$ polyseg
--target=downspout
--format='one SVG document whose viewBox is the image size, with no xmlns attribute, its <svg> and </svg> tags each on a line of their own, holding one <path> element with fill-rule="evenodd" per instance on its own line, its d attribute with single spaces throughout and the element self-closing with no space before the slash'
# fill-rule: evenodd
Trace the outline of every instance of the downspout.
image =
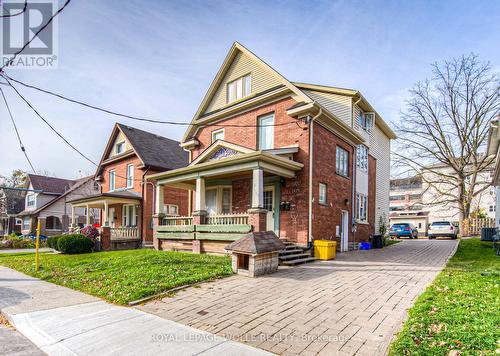
<svg viewBox="0 0 500 356">
<path fill-rule="evenodd" d="M 354 151 L 352 162 L 352 181 L 351 179 L 352 184 L 351 207 L 351 219 L 352 223 L 351 227 L 353 238 L 353 249 L 356 246 L 355 241 L 356 226 L 355 217 L 356 202 L 355 197 L 355 166 L 354 157 L 356 157 L 356 152 L 357 148 L 355 145 L 353 153 Z M 353 129 L 354 127 L 354 109 L 357 104 L 362 100 L 360 96 L 357 101 L 353 103 L 351 110 L 352 124 Z"/>
<path fill-rule="evenodd" d="M 313 123 L 323 112 L 320 106 L 318 113 L 314 117 L 308 116 L 309 132 L 309 202 L 308 225 L 308 248 L 311 248 L 312 240 L 312 220 L 313 198 L 313 191 L 312 193 L 313 185 L 313 177 L 312 179 L 313 171 L 313 128 Z"/>
</svg>

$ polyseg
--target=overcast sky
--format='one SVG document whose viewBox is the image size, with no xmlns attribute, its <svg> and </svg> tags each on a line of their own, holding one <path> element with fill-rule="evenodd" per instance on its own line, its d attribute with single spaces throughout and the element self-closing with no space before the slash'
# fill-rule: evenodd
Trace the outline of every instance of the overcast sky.
<svg viewBox="0 0 500 356">
<path fill-rule="evenodd" d="M 131 1 L 73 0 L 59 17 L 59 67 L 54 70 L 21 70 L 11 69 L 6 72 L 13 77 L 68 96 L 121 112 L 164 120 L 190 121 L 233 41 L 239 41 L 290 80 L 359 89 L 388 123 L 397 120 L 408 90 L 415 82 L 431 75 L 430 63 L 474 52 L 500 69 L 500 1 L 217 1 Z M 21 135 L 36 170 L 65 178 L 94 173 L 95 167 L 69 148 L 9 90 L 4 87 Z M 99 160 L 116 118 L 22 88 L 22 92 L 45 117 L 78 148 L 95 161 Z M 29 171 L 29 167 L 20 149 L 4 105 L 0 101 L 0 174 L 6 174 L 17 167 Z M 120 122 L 179 140 L 185 128 L 139 122 L 119 118 Z"/>
</svg>

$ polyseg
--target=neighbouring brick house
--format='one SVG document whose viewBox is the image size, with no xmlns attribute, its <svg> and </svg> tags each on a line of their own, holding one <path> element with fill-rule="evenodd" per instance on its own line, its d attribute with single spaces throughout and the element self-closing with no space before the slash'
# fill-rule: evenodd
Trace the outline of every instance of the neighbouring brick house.
<svg viewBox="0 0 500 356">
<path fill-rule="evenodd" d="M 188 190 L 192 215 L 174 220 L 164 218 L 163 204 L 158 199 L 156 213 L 155 247 L 161 249 L 181 249 L 205 252 L 222 252 L 225 245 L 250 229 L 255 231 L 272 230 L 280 237 L 305 247 L 315 239 L 337 240 L 339 249 L 344 251 L 369 238 L 378 228 L 379 217 L 389 216 L 390 141 L 397 137 L 359 91 L 326 86 L 290 82 L 239 43 L 235 43 L 229 52 L 186 132 L 180 145 L 189 153 L 189 166 L 148 176 L 157 182 L 157 195 L 161 197 L 165 189 L 173 187 Z"/>
<path fill-rule="evenodd" d="M 17 218 L 21 224 L 21 233 L 26 234 L 35 233 L 39 220 L 40 222 L 40 234 L 49 236 L 58 235 L 69 230 L 71 207 L 68 201 L 94 194 L 98 191 L 98 187 L 94 183 L 93 177 L 91 176 L 73 180 L 32 174 L 28 174 L 27 178 L 29 185 L 25 197 L 24 210 L 17 215 Z M 75 222 L 83 226 L 86 212 L 82 207 L 74 212 Z M 97 218 L 94 212 L 88 212 L 93 221 Z"/>
<path fill-rule="evenodd" d="M 114 127 L 110 136 L 95 174 L 95 180 L 100 186 L 99 193 L 71 201 L 73 209 L 86 208 L 88 212 L 92 208 L 101 210 L 100 226 L 110 227 L 112 238 L 125 240 L 130 239 L 142 240 L 143 244 L 152 243 L 153 233 L 152 216 L 154 212 L 154 181 L 146 182 L 145 177 L 147 175 L 182 167 L 188 163 L 188 154 L 181 149 L 178 142 L 158 135 L 118 123 Z M 188 213 L 188 199 L 186 191 L 174 188 L 164 189 L 162 201 L 166 206 L 162 207 L 172 216 Z"/>
</svg>

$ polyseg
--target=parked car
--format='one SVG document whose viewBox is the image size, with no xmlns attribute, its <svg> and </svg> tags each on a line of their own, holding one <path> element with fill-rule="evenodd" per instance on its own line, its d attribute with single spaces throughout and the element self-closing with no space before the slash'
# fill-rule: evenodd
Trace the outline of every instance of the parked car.
<svg viewBox="0 0 500 356">
<path fill-rule="evenodd" d="M 440 236 L 446 237 L 450 237 L 453 239 L 457 239 L 458 230 L 456 226 L 449 221 L 437 221 L 431 223 L 428 228 L 428 239 L 434 239 Z"/>
<path fill-rule="evenodd" d="M 36 240 L 36 234 L 24 234 L 26 235 L 22 235 L 21 238 L 28 238 L 34 240 Z M 41 242 L 42 241 L 43 241 L 47 239 L 48 237 L 44 235 L 41 234 L 39 237 Z"/>
<path fill-rule="evenodd" d="M 415 238 L 416 240 L 418 237 L 418 232 L 417 228 L 413 225 L 409 223 L 396 223 L 398 224 L 394 224 L 390 227 L 389 234 L 390 236 L 394 236 L 398 238 L 404 237 L 408 237 L 411 239 Z"/>
</svg>

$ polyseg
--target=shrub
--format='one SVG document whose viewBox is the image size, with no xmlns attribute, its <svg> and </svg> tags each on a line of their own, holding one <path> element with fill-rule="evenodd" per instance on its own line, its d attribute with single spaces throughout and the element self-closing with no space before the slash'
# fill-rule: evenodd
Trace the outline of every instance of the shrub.
<svg viewBox="0 0 500 356">
<path fill-rule="evenodd" d="M 16 249 L 29 248 L 35 248 L 35 241 L 29 238 L 22 238 L 15 236 L 17 237 L 11 237 L 8 239 L 12 241 L 12 248 Z"/>
<path fill-rule="evenodd" d="M 94 242 L 89 238 L 83 235 L 79 234 L 72 234 L 60 236 L 57 242 L 58 250 L 66 254 L 74 254 L 87 253 L 92 252 L 94 246 Z"/>
<path fill-rule="evenodd" d="M 90 225 L 88 226 L 87 226 L 80 230 L 81 234 L 89 238 L 94 241 L 96 240 L 96 239 L 99 235 L 99 230 L 95 227 Z"/>
<path fill-rule="evenodd" d="M 56 235 L 58 236 L 54 236 L 48 237 L 47 242 L 48 247 L 58 250 L 58 241 L 61 236 L 62 235 Z"/>
<path fill-rule="evenodd" d="M 8 239 L 3 239 L 5 240 L 0 241 L 0 249 L 2 248 L 9 249 L 7 248 L 12 248 L 12 240 Z"/>
</svg>

